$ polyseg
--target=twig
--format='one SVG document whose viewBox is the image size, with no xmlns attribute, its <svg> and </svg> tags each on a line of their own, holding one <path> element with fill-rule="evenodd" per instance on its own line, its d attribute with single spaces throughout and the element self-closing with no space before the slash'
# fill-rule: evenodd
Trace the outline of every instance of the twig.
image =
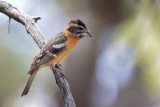
<svg viewBox="0 0 160 107">
<path fill-rule="evenodd" d="M 9 17 L 8 23 L 9 21 L 8 28 L 8 33 L 10 33 L 10 28 L 11 18 Z"/>
<path fill-rule="evenodd" d="M 0 1 L 0 12 L 1 12 L 8 16 L 8 17 L 13 19 L 17 21 L 25 26 L 26 30 L 31 36 L 34 40 L 40 49 L 46 44 L 46 40 L 44 36 L 40 30 L 37 24 L 36 23 L 38 19 L 39 21 L 40 17 L 32 17 L 27 14 L 21 10 L 6 2 L 2 1 Z M 61 66 L 56 66 L 56 68 L 53 64 L 51 67 L 55 77 L 56 81 L 56 82 L 58 85 L 61 91 L 63 97 L 64 103 L 64 107 L 76 107 L 75 102 L 73 98 L 72 94 L 70 90 L 69 84 L 60 67 Z"/>
</svg>

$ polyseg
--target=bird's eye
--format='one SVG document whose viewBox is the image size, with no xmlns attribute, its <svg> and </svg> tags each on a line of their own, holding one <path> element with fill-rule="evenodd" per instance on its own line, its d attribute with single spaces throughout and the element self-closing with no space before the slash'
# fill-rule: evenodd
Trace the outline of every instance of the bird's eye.
<svg viewBox="0 0 160 107">
<path fill-rule="evenodd" d="M 78 27 L 79 30 L 83 30 L 83 28 L 82 27 Z"/>
</svg>

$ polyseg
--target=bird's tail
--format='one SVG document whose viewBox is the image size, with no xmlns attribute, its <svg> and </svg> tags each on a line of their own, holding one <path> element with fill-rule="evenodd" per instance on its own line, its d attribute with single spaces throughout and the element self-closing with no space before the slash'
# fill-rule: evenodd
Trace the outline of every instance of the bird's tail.
<svg viewBox="0 0 160 107">
<path fill-rule="evenodd" d="M 28 93 L 33 80 L 37 73 L 39 68 L 38 67 L 36 68 L 31 68 L 31 70 L 29 72 L 30 76 L 26 85 L 21 96 L 27 95 Z"/>
<path fill-rule="evenodd" d="M 37 67 L 34 63 L 31 67 L 30 71 L 27 73 L 31 75 L 40 68 L 39 67 L 38 65 Z"/>
</svg>

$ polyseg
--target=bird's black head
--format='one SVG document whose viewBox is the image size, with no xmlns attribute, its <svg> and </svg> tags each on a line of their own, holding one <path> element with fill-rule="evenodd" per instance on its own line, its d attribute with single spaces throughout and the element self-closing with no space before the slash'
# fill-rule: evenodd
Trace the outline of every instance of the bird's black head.
<svg viewBox="0 0 160 107">
<path fill-rule="evenodd" d="M 67 30 L 72 33 L 76 36 L 82 38 L 80 37 L 90 36 L 91 38 L 91 35 L 85 24 L 79 19 L 78 20 L 74 20 L 70 21 L 70 22 L 67 27 Z"/>
</svg>

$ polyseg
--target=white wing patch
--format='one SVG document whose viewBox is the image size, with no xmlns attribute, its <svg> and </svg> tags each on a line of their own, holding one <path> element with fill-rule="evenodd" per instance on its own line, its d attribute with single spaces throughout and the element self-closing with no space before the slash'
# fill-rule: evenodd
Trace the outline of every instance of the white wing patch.
<svg viewBox="0 0 160 107">
<path fill-rule="evenodd" d="M 39 60 L 41 59 L 37 60 L 37 63 L 41 61 Z"/>
<path fill-rule="evenodd" d="M 53 45 L 53 48 L 59 49 L 65 46 L 65 43 L 60 43 L 62 44 L 57 44 Z"/>
<path fill-rule="evenodd" d="M 57 55 L 52 53 L 48 51 L 46 51 L 47 55 L 56 57 Z"/>
</svg>

